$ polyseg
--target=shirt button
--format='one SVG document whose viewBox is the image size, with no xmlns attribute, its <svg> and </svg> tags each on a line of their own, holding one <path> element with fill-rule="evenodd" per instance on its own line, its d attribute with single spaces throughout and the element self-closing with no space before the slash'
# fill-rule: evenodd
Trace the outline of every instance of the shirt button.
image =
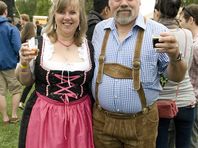
<svg viewBox="0 0 198 148">
<path fill-rule="evenodd" d="M 117 98 L 119 97 L 115 96 L 113 97 Z"/>
<path fill-rule="evenodd" d="M 117 109 L 117 113 L 118 112 L 121 110 Z"/>
</svg>

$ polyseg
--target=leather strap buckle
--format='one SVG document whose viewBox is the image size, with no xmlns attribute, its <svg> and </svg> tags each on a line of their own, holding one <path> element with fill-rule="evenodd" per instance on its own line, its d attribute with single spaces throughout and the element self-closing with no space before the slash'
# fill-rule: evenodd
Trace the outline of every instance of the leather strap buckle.
<svg viewBox="0 0 198 148">
<path fill-rule="evenodd" d="M 149 110 L 148 107 L 144 107 L 146 108 L 143 108 L 142 112 L 143 114 L 147 114 Z"/>
<path fill-rule="evenodd" d="M 105 56 L 104 55 L 100 55 L 99 58 L 99 62 L 104 62 L 105 58 Z"/>
<path fill-rule="evenodd" d="M 140 65 L 141 65 L 140 61 L 134 61 L 133 64 L 133 69 L 135 70 L 139 70 L 140 69 Z"/>
</svg>

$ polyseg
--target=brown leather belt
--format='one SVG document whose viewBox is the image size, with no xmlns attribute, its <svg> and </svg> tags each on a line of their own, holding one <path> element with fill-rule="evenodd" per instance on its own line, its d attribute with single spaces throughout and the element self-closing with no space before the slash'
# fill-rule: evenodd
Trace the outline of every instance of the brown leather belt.
<svg viewBox="0 0 198 148">
<path fill-rule="evenodd" d="M 145 108 L 143 109 L 145 110 L 135 113 L 123 113 L 111 112 L 104 109 L 99 105 L 96 105 L 96 108 L 100 111 L 101 111 L 106 115 L 113 118 L 120 119 L 125 119 L 134 118 L 141 115 L 146 114 L 152 109 L 153 109 L 153 108 L 156 104 L 157 103 L 153 103 L 153 104 L 148 106 Z"/>
</svg>

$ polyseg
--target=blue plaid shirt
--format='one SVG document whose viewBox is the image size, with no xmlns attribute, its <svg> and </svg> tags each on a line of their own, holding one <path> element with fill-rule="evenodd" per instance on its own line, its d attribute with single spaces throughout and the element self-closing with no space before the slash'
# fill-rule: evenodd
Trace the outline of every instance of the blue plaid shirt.
<svg viewBox="0 0 198 148">
<path fill-rule="evenodd" d="M 106 28 L 110 28 L 111 30 L 108 40 L 106 48 L 105 63 L 118 63 L 126 66 L 132 68 L 132 63 L 138 30 L 139 28 L 143 28 L 145 30 L 144 35 L 141 52 L 141 72 L 140 76 L 147 100 L 147 105 L 151 104 L 155 101 L 159 94 L 161 87 L 159 81 L 159 74 L 165 72 L 168 64 L 169 60 L 167 55 L 163 53 L 157 53 L 153 47 L 152 40 L 152 35 L 156 35 L 162 32 L 167 31 L 167 28 L 161 24 L 147 19 L 145 24 L 143 15 L 139 15 L 137 18 L 135 23 L 131 30 L 126 37 L 122 42 L 119 41 L 118 36 L 117 30 L 115 26 L 115 20 L 112 18 L 103 21 L 96 25 L 93 36 L 92 42 L 94 47 L 95 53 L 95 69 L 92 87 L 92 92 L 95 97 L 95 89 L 96 79 L 98 72 L 98 68 L 99 64 L 98 62 L 99 56 L 101 52 L 101 48 Z M 126 113 L 134 113 L 138 112 L 142 110 L 141 105 L 140 99 L 137 93 L 133 87 L 133 80 L 129 79 L 116 79 L 103 74 L 102 82 L 99 86 L 99 91 L 98 89 L 99 97 L 99 102 L 102 107 L 108 111 Z"/>
</svg>

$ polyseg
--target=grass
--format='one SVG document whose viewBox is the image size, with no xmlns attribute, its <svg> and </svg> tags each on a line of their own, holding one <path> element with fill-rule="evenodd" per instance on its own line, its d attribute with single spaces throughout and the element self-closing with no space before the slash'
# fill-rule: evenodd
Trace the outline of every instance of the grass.
<svg viewBox="0 0 198 148">
<path fill-rule="evenodd" d="M 19 122 L 15 124 L 10 124 L 4 125 L 2 121 L 2 117 L 0 114 L 0 148 L 17 148 L 18 146 L 18 139 L 20 124 Z M 8 111 L 9 117 L 11 114 L 11 96 L 7 96 L 7 101 Z M 22 110 L 20 109 L 18 109 L 18 116 L 21 117 L 22 115 Z"/>
</svg>

